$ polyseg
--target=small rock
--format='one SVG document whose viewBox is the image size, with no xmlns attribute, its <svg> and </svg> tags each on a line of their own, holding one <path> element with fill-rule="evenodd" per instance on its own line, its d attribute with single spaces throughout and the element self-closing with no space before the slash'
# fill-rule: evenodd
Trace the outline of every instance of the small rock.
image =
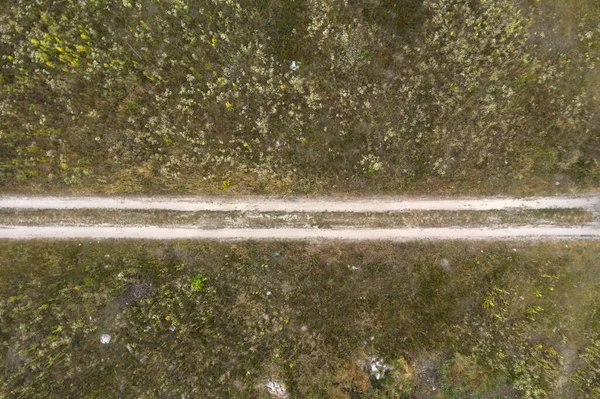
<svg viewBox="0 0 600 399">
<path fill-rule="evenodd" d="M 276 381 L 267 381 L 269 382 L 265 383 L 265 387 L 266 387 L 268 392 L 273 396 L 281 399 L 288 398 L 286 387 L 281 383 Z"/>
<path fill-rule="evenodd" d="M 266 294 L 268 296 L 270 296 L 272 294 L 271 291 L 267 291 Z"/>
<path fill-rule="evenodd" d="M 299 67 L 297 66 L 295 61 L 292 61 L 291 68 L 294 71 Z"/>
<path fill-rule="evenodd" d="M 100 341 L 102 344 L 106 344 L 110 343 L 111 339 L 111 336 L 108 334 L 102 334 L 100 340 Z"/>
<path fill-rule="evenodd" d="M 383 359 L 373 357 L 369 359 L 368 364 L 365 364 L 367 371 L 370 371 L 371 376 L 378 380 L 384 378 L 386 373 L 392 369 L 392 367 L 384 363 Z"/>
<path fill-rule="evenodd" d="M 175 326 L 170 326 L 169 329 L 172 333 L 173 332 L 178 328 Z"/>
<path fill-rule="evenodd" d="M 443 259 L 440 261 L 440 265 L 445 272 L 450 272 L 451 268 L 450 267 L 450 261 L 447 259 Z"/>
<path fill-rule="evenodd" d="M 148 325 L 146 328 L 145 326 L 144 332 L 149 332 L 151 329 L 150 325 L 149 327 Z"/>
</svg>

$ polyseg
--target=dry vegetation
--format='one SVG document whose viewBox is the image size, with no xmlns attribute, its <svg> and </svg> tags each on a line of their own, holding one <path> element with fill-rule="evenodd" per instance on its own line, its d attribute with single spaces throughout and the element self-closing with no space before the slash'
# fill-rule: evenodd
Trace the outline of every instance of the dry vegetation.
<svg viewBox="0 0 600 399">
<path fill-rule="evenodd" d="M 4 3 L 0 11 L 0 190 L 31 192 L 210 192 L 219 190 L 244 193 L 337 192 L 524 193 L 586 190 L 600 185 L 600 117 L 599 110 L 600 3 L 594 0 L 408 0 L 400 2 L 393 0 L 16 0 Z"/>
<path fill-rule="evenodd" d="M 255 243 L 224 244 L 200 242 L 85 242 L 0 242 L 0 397 L 95 397 L 268 398 L 264 385 L 269 379 L 285 383 L 291 398 L 598 398 L 600 377 L 600 249 L 599 243 L 571 242 L 533 244 L 505 243 L 498 244 L 472 243 L 417 244 L 364 243 L 356 244 Z M 379 380 L 361 365 L 374 357 L 391 367 Z M 103 333 L 112 336 L 109 344 L 99 342 Z"/>
</svg>

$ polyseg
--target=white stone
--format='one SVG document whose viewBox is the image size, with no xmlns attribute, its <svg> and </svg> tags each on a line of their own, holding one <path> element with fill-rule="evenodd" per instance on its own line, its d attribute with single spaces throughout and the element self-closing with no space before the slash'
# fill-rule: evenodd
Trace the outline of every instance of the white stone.
<svg viewBox="0 0 600 399">
<path fill-rule="evenodd" d="M 286 387 L 281 383 L 276 381 L 268 381 L 265 385 L 269 393 L 273 396 L 277 398 L 283 399 L 284 398 L 288 398 Z"/>
</svg>

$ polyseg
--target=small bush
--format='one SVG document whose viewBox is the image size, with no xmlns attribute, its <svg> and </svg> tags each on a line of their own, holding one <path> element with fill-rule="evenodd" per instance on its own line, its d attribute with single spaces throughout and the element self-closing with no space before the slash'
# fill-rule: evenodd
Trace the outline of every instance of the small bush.
<svg viewBox="0 0 600 399">
<path fill-rule="evenodd" d="M 203 273 L 200 273 L 194 277 L 191 281 L 191 287 L 194 292 L 199 292 L 202 290 L 204 283 L 207 279 Z"/>
<path fill-rule="evenodd" d="M 453 395 L 458 395 L 458 397 L 469 397 L 469 395 L 482 396 L 498 388 L 500 384 L 506 381 L 507 377 L 504 373 L 491 371 L 486 367 L 479 364 L 474 356 L 465 356 L 457 352 L 453 358 L 445 363 L 442 370 L 443 382 L 447 392 Z"/>
</svg>

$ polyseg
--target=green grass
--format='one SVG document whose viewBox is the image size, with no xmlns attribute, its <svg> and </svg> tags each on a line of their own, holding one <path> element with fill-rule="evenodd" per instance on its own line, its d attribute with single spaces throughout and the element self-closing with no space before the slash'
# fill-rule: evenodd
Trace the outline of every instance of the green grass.
<svg viewBox="0 0 600 399">
<path fill-rule="evenodd" d="M 14 0 L 0 10 L 0 143 L 0 191 L 30 193 L 299 193 L 524 194 L 592 191 L 600 185 L 599 113 L 600 9 L 596 0 L 393 1 L 289 0 L 230 1 L 222 0 L 96 0 L 92 3 L 60 0 Z M 299 68 L 291 72 L 291 61 L 297 61 Z"/>
<path fill-rule="evenodd" d="M 577 225 L 593 222 L 593 214 L 583 209 L 565 209 L 494 211 L 420 211 L 375 213 L 323 212 L 315 213 L 293 212 L 194 212 L 154 210 L 150 211 L 132 210 L 119 211 L 113 210 L 54 210 L 0 209 L 0 225 L 70 225 L 93 224 L 126 225 L 149 225 L 170 226 L 191 225 L 206 228 L 240 228 L 315 227 L 322 228 L 365 227 L 380 228 L 424 227 L 524 225 L 533 224 L 556 225 Z"/>
<path fill-rule="evenodd" d="M 111 241 L 10 241 L 0 242 L 0 397 L 268 397 L 263 384 L 271 378 L 285 383 L 292 398 L 465 398 L 469 397 L 578 398 L 597 391 L 598 359 L 597 343 L 600 336 L 600 244 L 592 242 L 518 243 L 324 243 L 248 243 Z M 373 381 L 360 365 L 375 355 L 394 368 L 383 380 Z M 111 334 L 110 344 L 100 344 L 100 334 Z"/>
</svg>

